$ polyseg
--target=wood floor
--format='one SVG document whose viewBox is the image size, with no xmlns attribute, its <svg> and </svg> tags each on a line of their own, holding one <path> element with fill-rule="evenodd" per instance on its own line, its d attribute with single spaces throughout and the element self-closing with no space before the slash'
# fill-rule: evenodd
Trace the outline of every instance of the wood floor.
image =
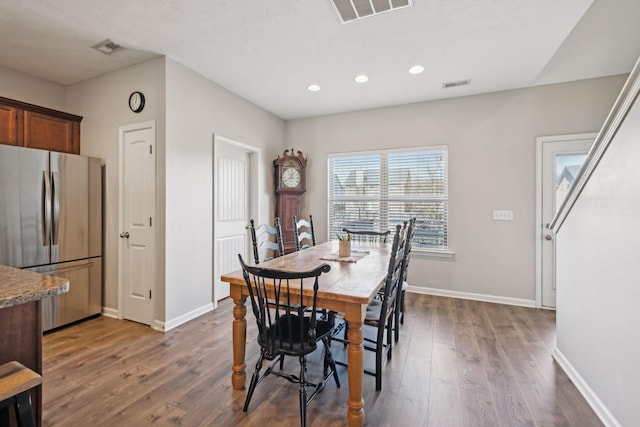
<svg viewBox="0 0 640 427">
<path fill-rule="evenodd" d="M 550 355 L 555 337 L 555 312 L 407 293 L 407 315 L 392 360 L 384 367 L 383 391 L 375 392 L 375 378 L 364 375 L 365 423 L 369 426 L 574 426 L 585 427 L 603 425 Z M 43 426 L 291 426 L 299 424 L 298 390 L 296 386 L 274 376 L 267 377 L 257 388 L 247 413 L 241 412 L 246 392 L 233 390 L 230 383 L 232 301 L 226 300 L 214 311 L 164 334 L 133 322 L 100 317 L 45 335 L 43 344 L 44 360 Z M 338 367 L 342 387 L 338 389 L 332 380 L 308 407 L 308 423 L 314 426 L 344 426 L 348 388 L 346 368 Z M 247 373 L 251 376 L 258 351 L 255 341 L 255 324 L 248 311 Z M 310 357 L 308 374 L 318 376 L 321 363 L 320 350 Z M 332 349 L 337 360 L 347 358 L 341 343 L 334 342 Z M 289 357 L 284 367 L 297 371 L 297 360 Z M 365 365 L 373 367 L 370 352 L 365 352 Z"/>
</svg>

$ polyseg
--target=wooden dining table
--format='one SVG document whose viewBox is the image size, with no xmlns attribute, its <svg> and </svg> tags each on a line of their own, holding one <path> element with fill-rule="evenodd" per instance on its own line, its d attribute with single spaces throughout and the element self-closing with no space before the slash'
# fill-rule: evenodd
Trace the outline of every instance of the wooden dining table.
<svg viewBox="0 0 640 427">
<path fill-rule="evenodd" d="M 288 271 L 308 271 L 323 263 L 327 263 L 332 267 L 329 272 L 320 276 L 317 303 L 317 307 L 344 313 L 344 317 L 349 326 L 349 343 L 347 351 L 349 392 L 347 403 L 347 425 L 352 426 L 363 426 L 365 414 L 363 395 L 363 359 L 364 355 L 362 327 L 367 305 L 374 297 L 382 286 L 387 272 L 391 244 L 375 244 L 359 247 L 353 246 L 351 257 L 341 259 L 338 255 L 338 241 L 330 241 L 301 251 L 288 254 L 260 264 L 260 266 Z M 233 311 L 233 363 L 231 381 L 234 389 L 244 389 L 246 377 L 245 350 L 246 334 L 246 299 L 248 295 L 248 289 L 242 275 L 242 269 L 221 276 L 222 281 L 230 283 L 230 294 L 235 304 Z M 311 305 L 312 293 L 303 296 L 303 303 Z"/>
</svg>

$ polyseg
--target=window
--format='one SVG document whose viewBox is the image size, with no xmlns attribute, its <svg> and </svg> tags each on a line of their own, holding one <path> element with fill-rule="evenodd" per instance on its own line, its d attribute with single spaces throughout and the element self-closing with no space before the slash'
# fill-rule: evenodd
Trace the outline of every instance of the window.
<svg viewBox="0 0 640 427">
<path fill-rule="evenodd" d="M 391 150 L 361 153 L 337 154 L 329 155 L 328 178 L 329 238 L 342 233 L 343 227 L 354 229 L 393 230 L 395 226 L 412 217 L 416 217 L 416 230 L 414 240 L 414 248 L 447 250 L 448 197 L 447 180 L 447 146 L 438 146 L 406 150 Z"/>
</svg>

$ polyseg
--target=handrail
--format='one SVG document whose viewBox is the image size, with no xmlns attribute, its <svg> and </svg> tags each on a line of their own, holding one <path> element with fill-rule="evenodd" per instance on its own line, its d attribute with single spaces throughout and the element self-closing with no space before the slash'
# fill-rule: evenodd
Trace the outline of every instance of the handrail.
<svg viewBox="0 0 640 427">
<path fill-rule="evenodd" d="M 558 232 L 575 203 L 608 147 L 612 141 L 620 126 L 638 95 L 640 91 L 640 57 L 628 77 L 624 85 L 595 140 L 588 154 L 583 167 L 576 178 L 575 183 L 570 190 L 553 219 L 547 227 L 555 233 Z"/>
</svg>

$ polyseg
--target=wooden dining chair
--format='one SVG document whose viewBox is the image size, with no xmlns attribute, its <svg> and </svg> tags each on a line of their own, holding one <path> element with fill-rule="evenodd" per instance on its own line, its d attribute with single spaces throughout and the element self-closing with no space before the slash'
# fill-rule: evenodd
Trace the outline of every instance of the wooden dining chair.
<svg viewBox="0 0 640 427">
<path fill-rule="evenodd" d="M 295 216 L 292 217 L 293 228 L 294 232 L 294 239 L 296 250 L 297 251 L 316 245 L 316 240 L 312 215 L 309 215 L 309 221 L 303 219 L 299 219 Z"/>
<path fill-rule="evenodd" d="M 402 252 L 405 244 L 406 228 L 397 224 L 391 249 L 388 268 L 381 296 L 380 304 L 371 305 L 367 307 L 364 326 L 376 328 L 376 340 L 364 336 L 363 341 L 363 349 L 375 352 L 375 371 L 364 369 L 365 373 L 376 377 L 376 390 L 382 390 L 382 361 L 385 356 L 387 360 L 391 360 L 392 356 L 393 332 L 396 307 L 399 287 L 402 276 Z M 332 340 L 348 343 L 348 338 L 341 339 L 333 335 Z M 345 366 L 342 362 L 336 361 L 336 363 Z"/>
<path fill-rule="evenodd" d="M 248 288 L 252 310 L 256 320 L 258 332 L 257 340 L 260 347 L 260 353 L 246 396 L 243 411 L 247 411 L 256 386 L 267 376 L 272 374 L 298 384 L 300 389 L 299 394 L 301 425 L 306 426 L 306 407 L 325 386 L 331 376 L 339 389 L 340 384 L 335 365 L 328 342 L 333 326 L 332 322 L 318 318 L 316 305 L 318 288 L 318 278 L 332 268 L 327 264 L 322 264 L 312 270 L 301 272 L 292 272 L 245 265 L 241 255 L 238 255 L 243 272 L 243 276 Z M 318 383 L 312 383 L 306 377 L 307 363 L 306 356 L 316 350 L 320 340 L 324 345 L 324 356 L 323 377 Z M 281 362 L 279 371 L 275 366 L 286 356 L 297 356 L 300 364 L 299 375 L 283 372 Z M 304 308 L 302 298 L 302 294 L 308 294 L 311 289 L 313 293 L 312 305 Z M 272 362 L 262 374 L 260 372 L 265 359 Z M 307 396 L 307 387 L 315 388 L 311 394 Z"/>
<path fill-rule="evenodd" d="M 415 233 L 415 228 L 416 218 L 414 217 L 409 220 L 406 232 L 404 247 L 402 253 L 402 263 L 401 270 L 402 268 L 400 283 L 400 292 L 397 299 L 397 305 L 395 311 L 394 327 L 395 341 L 397 343 L 399 339 L 399 333 L 400 325 L 404 323 L 405 306 L 404 301 L 405 297 L 405 293 L 408 287 L 407 277 L 411 254 L 413 238 Z"/>
<path fill-rule="evenodd" d="M 251 219 L 249 227 L 252 241 L 252 245 L 255 264 L 273 259 L 275 257 L 284 256 L 284 251 L 281 226 L 280 220 L 277 216 L 274 221 L 274 225 L 273 227 L 267 224 L 262 224 L 256 227 L 253 219 Z"/>
</svg>

